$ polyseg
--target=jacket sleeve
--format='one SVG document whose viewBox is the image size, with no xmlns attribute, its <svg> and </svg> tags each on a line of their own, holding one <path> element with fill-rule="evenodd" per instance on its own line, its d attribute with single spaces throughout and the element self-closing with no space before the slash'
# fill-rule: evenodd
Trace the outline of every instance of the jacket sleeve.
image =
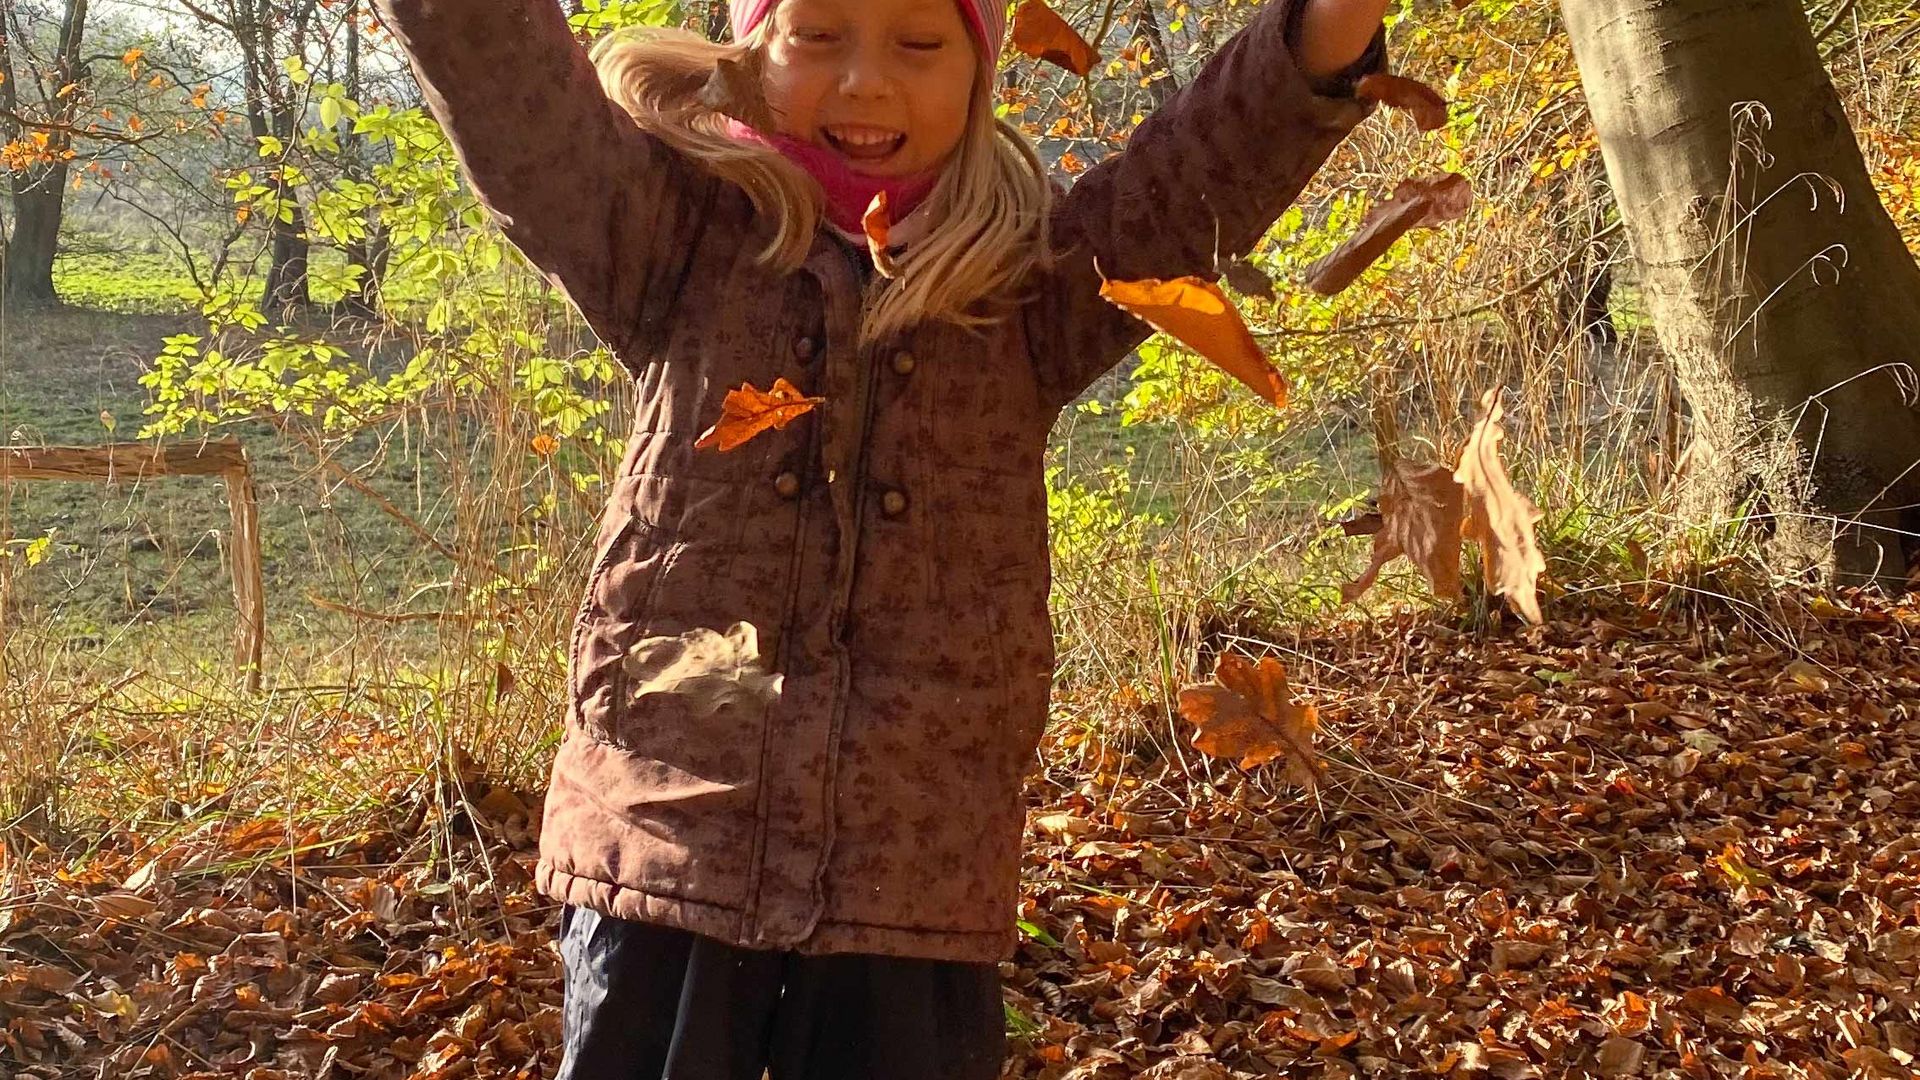
<svg viewBox="0 0 1920 1080">
<path fill-rule="evenodd" d="M 604 93 L 584 48 L 576 41 L 556 0 L 375 0 L 382 17 L 405 51 L 428 108 L 449 136 L 464 178 L 511 242 L 565 294 L 602 341 L 617 353 L 667 318 L 712 185 L 719 182 L 641 129 Z"/>
<path fill-rule="evenodd" d="M 1049 224 L 1051 265 L 1040 273 L 1023 313 L 1040 381 L 1051 405 L 1064 406 L 1153 332 L 1097 295 L 1102 276 L 1117 280 L 1193 276 L 1216 279 L 1216 264 L 1247 253 L 1287 208 L 1339 143 L 1374 107 L 1351 93 L 1360 76 L 1385 69 L 1384 27 L 1358 62 L 1331 78 L 1312 83 L 1300 70 L 1289 45 L 1306 0 L 1274 0 L 1205 65 L 1198 76 L 1138 127 L 1124 151 L 1088 170 L 1056 206 Z"/>
</svg>

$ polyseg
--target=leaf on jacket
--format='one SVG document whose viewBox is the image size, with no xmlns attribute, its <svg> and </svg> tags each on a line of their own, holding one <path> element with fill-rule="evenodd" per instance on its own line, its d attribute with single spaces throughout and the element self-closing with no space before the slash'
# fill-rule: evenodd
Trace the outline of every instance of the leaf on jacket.
<svg viewBox="0 0 1920 1080">
<path fill-rule="evenodd" d="M 1502 596 L 1532 624 L 1543 622 L 1537 595 L 1537 580 L 1547 567 L 1534 535 L 1534 526 L 1543 514 L 1533 503 L 1512 488 L 1497 451 L 1503 433 L 1500 423 L 1503 411 L 1497 390 L 1488 390 L 1481 399 L 1481 415 L 1469 435 L 1454 477 L 1464 489 L 1467 508 L 1465 536 L 1480 546 L 1485 583 L 1490 592 Z"/>
<path fill-rule="evenodd" d="M 710 77 L 700 91 L 696 100 L 703 106 L 760 131 L 773 131 L 775 126 L 771 110 L 765 98 L 760 70 L 757 60 L 735 60 L 723 58 L 717 61 Z"/>
<path fill-rule="evenodd" d="M 1420 131 L 1431 131 L 1445 126 L 1448 121 L 1448 105 L 1444 97 L 1430 87 L 1414 79 L 1383 73 L 1374 73 L 1361 78 L 1355 88 L 1356 95 L 1409 113 Z"/>
<path fill-rule="evenodd" d="M 1179 713 L 1196 727 L 1192 744 L 1207 755 L 1238 760 L 1242 768 L 1252 768 L 1285 756 L 1289 778 L 1311 789 L 1318 781 L 1313 739 L 1318 727 L 1317 709 L 1311 704 L 1293 704 L 1283 664 L 1269 656 L 1256 663 L 1239 654 L 1223 653 L 1217 658 L 1213 681 L 1188 687 L 1179 692 Z"/>
<path fill-rule="evenodd" d="M 1403 554 L 1429 581 L 1436 597 L 1449 600 L 1459 597 L 1461 586 L 1460 561 L 1462 530 L 1465 512 L 1463 487 L 1446 466 L 1417 464 L 1402 460 L 1394 463 L 1383 479 L 1379 498 L 1381 527 L 1373 536 L 1371 561 L 1358 579 L 1342 586 L 1343 599 L 1351 603 L 1373 585 L 1384 565 Z"/>
<path fill-rule="evenodd" d="M 1015 12 L 1010 42 L 1020 52 L 1031 57 L 1053 63 L 1079 76 L 1085 76 L 1099 60 L 1099 53 L 1068 23 L 1042 0 L 1025 0 Z"/>
<path fill-rule="evenodd" d="M 1167 280 L 1103 281 L 1099 292 L 1104 298 L 1161 331 L 1172 336 L 1242 382 L 1277 408 L 1287 405 L 1286 382 L 1258 346 L 1238 312 L 1217 285 L 1193 276 Z"/>
<path fill-rule="evenodd" d="M 1471 206 L 1472 194 L 1468 180 L 1459 174 L 1448 173 L 1408 179 L 1399 184 L 1389 199 L 1372 207 L 1364 217 L 1356 234 L 1307 269 L 1307 286 L 1321 295 L 1334 295 L 1351 285 L 1365 269 L 1380 258 L 1404 234 L 1414 228 L 1431 227 L 1463 216 Z"/>
<path fill-rule="evenodd" d="M 722 451 L 733 450 L 769 428 L 780 429 L 824 402 L 825 398 L 805 396 L 785 378 L 779 376 L 768 391 L 760 391 L 747 382 L 728 392 L 723 400 L 721 418 L 695 441 L 695 448 L 715 446 Z"/>
<path fill-rule="evenodd" d="M 877 272 L 886 277 L 893 278 L 898 277 L 898 268 L 889 249 L 890 241 L 891 217 L 886 193 L 882 191 L 876 194 L 862 217 L 862 229 L 866 237 L 870 254 Z"/>
<path fill-rule="evenodd" d="M 727 707 L 761 711 L 780 695 L 784 676 L 767 670 L 758 649 L 757 628 L 749 622 L 735 622 L 724 633 L 700 626 L 678 635 L 647 637 L 631 646 L 623 662 L 634 702 L 655 695 L 674 696 L 690 706 L 694 716 L 710 716 Z"/>
</svg>

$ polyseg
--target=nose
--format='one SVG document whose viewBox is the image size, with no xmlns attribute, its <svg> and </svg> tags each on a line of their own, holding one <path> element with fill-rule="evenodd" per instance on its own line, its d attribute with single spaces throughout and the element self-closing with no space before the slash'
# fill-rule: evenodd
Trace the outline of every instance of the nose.
<svg viewBox="0 0 1920 1080">
<path fill-rule="evenodd" d="M 886 66 L 886 59 L 881 49 L 863 43 L 849 54 L 841 82 L 840 92 L 847 98 L 876 99 L 886 98 L 892 91 L 892 77 Z"/>
</svg>

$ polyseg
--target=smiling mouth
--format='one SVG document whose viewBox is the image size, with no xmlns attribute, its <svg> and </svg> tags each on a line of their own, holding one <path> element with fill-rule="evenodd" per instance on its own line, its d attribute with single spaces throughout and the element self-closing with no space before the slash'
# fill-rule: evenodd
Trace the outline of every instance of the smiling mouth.
<svg viewBox="0 0 1920 1080">
<path fill-rule="evenodd" d="M 873 164 L 885 161 L 899 151 L 906 141 L 905 133 L 864 125 L 829 125 L 821 129 L 822 137 L 830 147 L 852 161 L 864 164 Z"/>
</svg>

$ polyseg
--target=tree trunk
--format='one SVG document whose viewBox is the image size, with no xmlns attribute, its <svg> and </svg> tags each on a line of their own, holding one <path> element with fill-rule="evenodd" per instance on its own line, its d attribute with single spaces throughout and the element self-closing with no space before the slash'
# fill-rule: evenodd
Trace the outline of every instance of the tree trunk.
<svg viewBox="0 0 1920 1080">
<path fill-rule="evenodd" d="M 53 265 L 58 252 L 58 239 L 67 187 L 68 167 L 65 161 L 36 167 L 15 175 L 13 181 L 14 229 L 0 263 L 0 277 L 4 277 L 4 302 L 8 307 L 34 308 L 58 304 L 53 281 Z"/>
<path fill-rule="evenodd" d="M 53 282 L 53 267 L 57 254 L 69 173 L 69 161 L 57 157 L 71 150 L 76 104 L 85 97 L 84 91 L 56 97 L 60 104 L 48 119 L 53 124 L 48 149 L 57 159 L 15 173 L 10 182 L 16 216 L 13 231 L 0 247 L 0 302 L 7 306 L 40 307 L 59 303 Z M 54 88 L 86 82 L 89 76 L 81 57 L 89 5 L 88 0 L 66 0 L 51 74 Z M 10 2 L 3 8 L 7 19 L 0 23 L 0 105 L 10 117 L 21 115 L 23 103 L 18 93 L 18 76 L 6 38 L 18 15 Z M 20 136 L 20 125 L 10 121 L 0 134 L 9 140 Z"/>
<path fill-rule="evenodd" d="M 377 317 L 382 281 L 387 262 L 388 244 L 378 208 L 374 206 L 364 214 L 368 232 L 364 238 L 350 241 L 344 246 L 348 264 L 362 267 L 364 272 L 357 282 L 350 286 L 335 306 L 335 313 L 370 319 Z M 347 97 L 362 102 L 364 90 L 361 66 L 359 24 L 359 0 L 351 0 L 346 19 Z M 356 181 L 368 181 L 366 136 L 354 133 L 354 120 L 343 116 L 337 134 L 340 141 L 345 175 Z"/>
<path fill-rule="evenodd" d="M 1913 404 L 1915 342 L 1920 342 L 1920 271 L 1870 184 L 1858 144 L 1820 59 L 1799 0 L 1567 0 L 1562 6 L 1612 184 L 1643 271 L 1644 303 L 1694 414 L 1694 439 L 1681 488 L 1680 510 L 1692 523 L 1707 524 L 1742 515 L 1763 527 L 1782 570 L 1821 570 L 1847 582 L 1904 578 L 1901 529 L 1912 530 L 1920 497 L 1920 413 Z"/>
</svg>

